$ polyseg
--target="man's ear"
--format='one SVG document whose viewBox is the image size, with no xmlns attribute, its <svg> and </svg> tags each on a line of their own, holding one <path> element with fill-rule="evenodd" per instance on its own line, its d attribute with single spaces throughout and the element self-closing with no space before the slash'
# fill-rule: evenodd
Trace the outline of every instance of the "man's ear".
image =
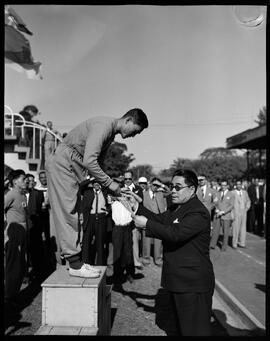
<svg viewBox="0 0 270 341">
<path fill-rule="evenodd" d="M 133 118 L 131 117 L 126 117 L 125 121 L 126 123 L 133 122 Z"/>
</svg>

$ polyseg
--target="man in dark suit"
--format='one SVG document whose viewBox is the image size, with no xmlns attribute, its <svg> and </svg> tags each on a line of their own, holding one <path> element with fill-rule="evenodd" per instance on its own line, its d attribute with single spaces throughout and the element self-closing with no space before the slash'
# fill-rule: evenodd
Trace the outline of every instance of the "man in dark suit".
<svg viewBox="0 0 270 341">
<path fill-rule="evenodd" d="M 263 224 L 264 202 L 264 189 L 263 184 L 257 177 L 251 184 L 248 188 L 247 191 L 250 198 L 251 204 L 250 208 L 248 212 L 248 220 L 247 225 L 248 223 L 247 229 L 248 231 L 253 232 L 261 236 L 263 236 L 263 231 L 264 229 Z"/>
<path fill-rule="evenodd" d="M 250 232 L 254 233 L 255 231 L 255 204 L 257 200 L 256 198 L 256 194 L 255 179 L 252 179 L 252 181 L 248 187 L 247 189 L 248 195 L 250 199 L 251 203 L 249 210 L 247 212 L 247 231 Z"/>
<path fill-rule="evenodd" d="M 210 233 L 210 215 L 207 209 L 196 196 L 196 192 L 198 185 L 198 180 L 196 175 L 192 170 L 180 169 L 175 172 L 172 179 L 172 199 L 173 205 L 165 212 L 160 214 L 156 214 L 148 210 L 140 204 L 137 213 L 135 207 L 139 205 L 134 203 L 134 209 L 136 214 L 133 218 L 136 226 L 145 230 L 147 236 L 161 239 L 163 243 L 163 261 L 161 285 L 171 293 L 179 324 L 181 336 L 206 336 L 211 335 L 211 326 L 210 321 L 211 317 L 212 299 L 215 282 L 213 267 L 209 255 Z"/>
<path fill-rule="evenodd" d="M 26 174 L 26 180 L 25 178 L 27 193 L 26 191 L 27 202 L 27 206 L 26 210 L 27 216 L 27 223 L 28 233 L 27 237 L 28 243 L 28 254 L 30 258 L 30 262 L 32 266 L 32 270 L 30 275 L 30 279 L 33 280 L 42 281 L 46 275 L 44 267 L 44 257 L 43 250 L 42 231 L 41 220 L 42 204 L 44 200 L 43 192 L 38 190 L 34 188 L 36 184 L 35 180 L 34 175 L 30 174 Z"/>
<path fill-rule="evenodd" d="M 89 264 L 106 266 L 108 253 L 107 246 L 108 246 L 107 235 L 108 231 L 111 227 L 109 211 L 110 211 L 110 206 L 108 202 L 107 193 L 105 189 L 102 189 L 100 184 L 94 179 L 89 179 L 82 182 L 80 186 L 80 193 L 82 196 L 80 207 L 80 212 L 82 220 L 83 233 L 82 244 L 82 259 L 84 263 Z"/>
</svg>

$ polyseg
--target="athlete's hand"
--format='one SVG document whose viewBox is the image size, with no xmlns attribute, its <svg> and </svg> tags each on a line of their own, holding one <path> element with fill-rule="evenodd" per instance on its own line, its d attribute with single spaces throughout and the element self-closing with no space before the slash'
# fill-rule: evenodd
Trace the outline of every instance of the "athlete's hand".
<svg viewBox="0 0 270 341">
<path fill-rule="evenodd" d="M 120 194 L 121 193 L 121 189 L 118 183 L 114 181 L 108 186 L 109 189 L 116 194 Z"/>
</svg>

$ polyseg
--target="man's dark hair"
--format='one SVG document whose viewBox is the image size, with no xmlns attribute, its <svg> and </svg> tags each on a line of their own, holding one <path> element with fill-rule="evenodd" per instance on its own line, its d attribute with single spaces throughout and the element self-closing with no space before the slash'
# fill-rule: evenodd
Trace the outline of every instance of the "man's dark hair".
<svg viewBox="0 0 270 341">
<path fill-rule="evenodd" d="M 33 112 L 35 113 L 33 114 L 37 114 L 38 112 L 38 110 L 36 106 L 32 105 L 28 105 L 24 107 L 23 110 L 24 111 L 28 112 L 29 110 Z"/>
<path fill-rule="evenodd" d="M 41 170 L 38 175 L 39 175 L 40 178 L 40 175 L 44 173 L 46 176 L 46 171 L 45 170 Z"/>
<path fill-rule="evenodd" d="M 23 116 L 26 121 L 31 121 L 32 117 L 30 113 L 27 111 L 26 111 L 23 110 L 18 113 Z"/>
<path fill-rule="evenodd" d="M 22 175 L 26 175 L 25 174 L 24 170 L 20 169 L 16 169 L 16 170 L 11 171 L 10 177 L 10 181 L 13 186 L 13 181 L 17 179 Z"/>
<path fill-rule="evenodd" d="M 198 184 L 198 180 L 197 176 L 194 171 L 193 171 L 189 169 L 179 169 L 174 172 L 173 177 L 177 176 L 181 176 L 184 177 L 185 181 L 185 183 L 189 186 L 194 186 L 195 188 L 195 193 L 197 190 Z"/>
<path fill-rule="evenodd" d="M 134 124 L 136 124 L 140 126 L 140 127 L 144 129 L 148 127 L 148 120 L 146 115 L 142 110 L 138 108 L 134 108 L 134 109 L 129 110 L 126 114 L 121 117 L 124 118 L 131 117 L 133 120 Z"/>
<path fill-rule="evenodd" d="M 35 179 L 35 176 L 33 174 L 29 173 L 28 172 L 25 176 L 25 178 L 30 178 L 31 177 Z"/>
<path fill-rule="evenodd" d="M 150 181 L 150 183 L 153 183 L 155 181 L 163 182 L 157 177 L 153 177 Z"/>
</svg>

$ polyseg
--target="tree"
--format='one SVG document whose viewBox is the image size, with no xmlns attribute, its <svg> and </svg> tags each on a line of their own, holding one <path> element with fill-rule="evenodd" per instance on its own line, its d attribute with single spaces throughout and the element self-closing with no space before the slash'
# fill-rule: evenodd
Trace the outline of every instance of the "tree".
<svg viewBox="0 0 270 341">
<path fill-rule="evenodd" d="M 192 161 L 190 159 L 178 158 L 175 160 L 174 160 L 171 166 L 172 169 L 175 170 L 181 168 L 188 168 L 192 169 L 193 167 Z"/>
<path fill-rule="evenodd" d="M 152 166 L 148 164 L 143 164 L 145 165 L 138 165 L 131 168 L 132 172 L 133 171 L 135 181 L 136 179 L 137 181 L 139 177 L 145 177 L 149 180 L 150 179 L 155 175 L 153 171 L 153 166 Z"/>
<path fill-rule="evenodd" d="M 257 120 L 253 121 L 256 123 L 260 126 L 265 125 L 266 123 L 266 106 L 263 106 L 262 110 L 261 108 L 257 116 Z"/>
<path fill-rule="evenodd" d="M 188 168 L 194 171 L 197 175 L 204 174 L 209 180 L 213 180 L 220 181 L 224 179 L 230 181 L 234 179 L 246 177 L 246 171 L 247 167 L 246 158 L 242 156 L 235 155 L 236 151 L 229 150 L 229 154 L 225 148 L 209 148 L 201 154 L 205 157 L 193 160 L 187 159 L 183 159 L 177 158 L 172 164 L 169 169 L 165 169 L 160 172 L 160 176 L 165 177 L 171 177 L 174 171 L 179 168 Z"/>
<path fill-rule="evenodd" d="M 102 168 L 109 176 L 113 177 L 117 177 L 125 172 L 129 167 L 130 163 L 134 161 L 135 159 L 132 154 L 125 155 L 127 148 L 126 144 L 115 142 L 113 142 L 110 146 L 106 154 L 103 164 Z"/>
<path fill-rule="evenodd" d="M 200 154 L 200 157 L 202 160 L 207 159 L 218 158 L 216 157 L 225 158 L 235 156 L 237 155 L 237 151 L 232 149 L 228 149 L 223 147 L 216 147 L 212 148 L 209 148 L 204 151 Z"/>
</svg>

